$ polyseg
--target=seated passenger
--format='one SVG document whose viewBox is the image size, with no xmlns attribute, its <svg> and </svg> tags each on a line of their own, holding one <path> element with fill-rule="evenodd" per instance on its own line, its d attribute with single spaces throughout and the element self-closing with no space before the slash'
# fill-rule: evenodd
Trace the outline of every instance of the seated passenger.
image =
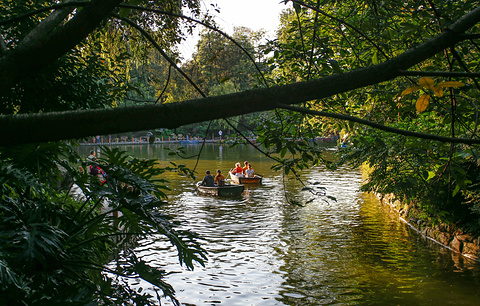
<svg viewBox="0 0 480 306">
<path fill-rule="evenodd" d="M 205 177 L 204 177 L 202 182 L 201 183 L 202 186 L 211 187 L 215 187 L 214 182 L 214 177 L 211 175 L 209 170 L 207 170 L 206 173 Z"/>
<path fill-rule="evenodd" d="M 245 172 L 248 168 L 249 162 L 247 161 L 244 162 L 243 172 L 246 176 Z"/>
<path fill-rule="evenodd" d="M 215 177 L 214 182 L 218 187 L 223 187 L 225 182 L 225 178 L 221 172 L 221 171 L 219 168 Z"/>
<path fill-rule="evenodd" d="M 248 164 L 247 169 L 245 171 L 245 176 L 248 177 L 254 177 L 255 175 L 254 169 L 252 168 L 251 164 Z"/>
</svg>

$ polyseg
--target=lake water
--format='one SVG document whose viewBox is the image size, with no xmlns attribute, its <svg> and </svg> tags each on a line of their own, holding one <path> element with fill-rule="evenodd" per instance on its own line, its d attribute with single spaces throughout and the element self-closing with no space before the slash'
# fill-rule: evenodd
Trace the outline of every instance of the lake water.
<svg viewBox="0 0 480 306">
<path fill-rule="evenodd" d="M 316 167 L 300 174 L 305 182 L 318 182 L 335 201 L 302 192 L 302 184 L 270 169 L 274 162 L 251 147 L 230 147 L 226 145 L 207 144 L 203 150 L 197 168 L 200 180 L 206 168 L 213 172 L 220 168 L 225 174 L 237 162 L 250 161 L 257 172 L 264 175 L 263 185 L 256 187 L 249 187 L 241 197 L 228 199 L 201 196 L 195 193 L 193 180 L 170 173 L 166 175 L 170 181 L 169 204 L 165 211 L 203 238 L 203 246 L 209 252 L 205 268 L 199 265 L 191 272 L 179 266 L 175 251 L 160 237 L 140 241 L 136 252 L 151 264 L 172 272 L 165 280 L 177 290 L 177 297 L 183 305 L 448 305 L 480 305 L 480 264 L 448 250 L 421 236 L 399 221 L 398 215 L 379 203 L 377 197 L 357 191 L 361 184 L 361 175 L 358 170 L 342 168 L 333 173 L 322 167 Z M 156 158 L 165 166 L 171 161 L 194 167 L 196 160 L 169 157 L 164 148 L 176 149 L 177 145 L 140 145 L 119 147 L 138 157 Z M 201 145 L 187 145 L 186 157 L 198 153 Z M 302 207 L 287 204 L 286 196 L 306 204 Z M 80 147 L 81 153 L 86 156 L 91 147 Z M 149 288 L 148 284 L 137 282 L 138 287 Z M 325 149 L 327 154 L 335 147 L 326 145 Z M 171 305 L 170 300 L 162 300 L 162 305 Z"/>
</svg>

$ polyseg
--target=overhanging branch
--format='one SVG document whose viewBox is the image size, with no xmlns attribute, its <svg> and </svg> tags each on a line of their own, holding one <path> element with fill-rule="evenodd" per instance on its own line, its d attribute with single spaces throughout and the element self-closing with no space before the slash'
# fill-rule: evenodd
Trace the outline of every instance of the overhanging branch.
<svg viewBox="0 0 480 306">
<path fill-rule="evenodd" d="M 442 71 L 401 71 L 401 75 L 406 76 L 429 76 L 440 77 L 444 77 L 448 78 L 448 77 L 469 78 L 473 78 L 480 77 L 480 73 L 468 72 L 456 72 L 450 71 L 452 72 Z"/>
<path fill-rule="evenodd" d="M 317 116 L 334 118 L 358 123 L 364 125 L 372 127 L 376 129 L 396 134 L 424 139 L 432 140 L 441 142 L 470 144 L 480 144 L 480 139 L 460 138 L 449 137 L 430 134 L 410 131 L 387 126 L 352 116 L 343 114 L 332 113 L 321 111 L 317 111 L 295 106 L 289 105 L 283 105 L 281 104 L 277 106 L 281 107 L 280 108 L 294 111 L 306 114 Z"/>
<path fill-rule="evenodd" d="M 46 31 L 49 27 L 44 28 L 42 32 L 37 34 L 29 39 L 28 43 L 20 42 L 15 49 L 7 51 L 4 55 L 0 57 L 0 92 L 4 91 L 11 90 L 15 83 L 29 77 L 32 73 L 40 70 L 52 63 L 75 47 L 85 38 L 117 7 L 121 0 L 104 0 L 89 2 L 69 20 L 64 24 L 53 31 Z M 37 27 L 44 27 L 40 23 Z M 74 5 L 73 2 L 67 4 Z"/>
<path fill-rule="evenodd" d="M 268 88 L 263 88 L 234 94 L 160 105 L 150 105 L 146 106 L 49 113 L 0 116 L 0 145 L 9 145 L 86 137 L 92 135 L 118 133 L 159 128 L 174 128 L 189 124 L 250 113 L 275 109 L 278 104 L 291 105 L 328 97 L 337 94 L 380 83 L 402 76 L 402 72 L 427 59 L 462 40 L 461 34 L 480 21 L 480 6 L 453 24 L 450 29 L 404 53 L 383 63 L 365 68 L 308 81 Z"/>
</svg>

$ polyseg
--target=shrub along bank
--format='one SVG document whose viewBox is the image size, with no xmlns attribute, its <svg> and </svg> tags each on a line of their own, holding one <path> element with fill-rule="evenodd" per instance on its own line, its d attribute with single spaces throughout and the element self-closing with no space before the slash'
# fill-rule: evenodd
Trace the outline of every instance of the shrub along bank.
<svg viewBox="0 0 480 306">
<path fill-rule="evenodd" d="M 399 214 L 400 218 L 411 226 L 424 236 L 429 238 L 444 246 L 469 258 L 480 261 L 480 234 L 473 232 L 467 232 L 461 223 L 453 224 L 443 222 L 439 219 L 434 220 L 428 217 L 418 204 L 412 201 L 403 203 L 392 194 L 383 195 L 376 193 L 382 203 L 389 205 L 395 209 Z"/>
<path fill-rule="evenodd" d="M 456 251 L 476 259 L 480 258 L 479 238 L 480 234 L 480 157 L 474 146 L 457 145 L 402 136 L 369 129 L 357 129 L 356 134 L 350 138 L 348 146 L 339 150 L 336 165 L 345 164 L 362 169 L 365 179 L 362 187 L 363 191 L 375 193 L 384 201 L 396 208 L 400 216 L 426 236 Z M 424 121 L 419 119 L 412 122 L 420 124 Z"/>
<path fill-rule="evenodd" d="M 480 233 L 478 229 L 479 220 L 475 212 L 461 202 L 466 200 L 460 196 L 454 197 L 455 201 L 447 198 L 442 199 L 438 195 L 445 194 L 445 190 L 440 190 L 439 186 L 434 195 L 423 194 L 419 192 L 422 196 L 408 198 L 405 194 L 391 192 L 389 193 L 381 188 L 367 190 L 376 194 L 382 203 L 390 206 L 398 213 L 400 218 L 423 236 L 431 239 L 444 246 L 469 258 L 480 261 Z M 367 186 L 371 186 L 373 168 L 365 164 L 361 167 L 365 182 L 363 188 L 365 191 Z M 452 210 L 448 211 L 439 210 L 439 207 L 448 207 Z M 444 201 L 448 202 L 449 199 L 452 203 L 439 203 L 439 201 Z"/>
</svg>

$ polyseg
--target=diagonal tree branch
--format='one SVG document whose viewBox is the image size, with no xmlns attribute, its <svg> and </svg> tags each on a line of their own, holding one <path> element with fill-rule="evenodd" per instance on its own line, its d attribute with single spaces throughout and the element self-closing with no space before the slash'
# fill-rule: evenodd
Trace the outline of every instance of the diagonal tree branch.
<svg viewBox="0 0 480 306">
<path fill-rule="evenodd" d="M 0 116 L 0 145 L 7 145 L 86 137 L 91 135 L 117 133 L 158 128 L 174 128 L 189 124 L 255 112 L 275 109 L 280 104 L 291 105 L 326 97 L 390 80 L 402 75 L 402 72 L 464 39 L 460 35 L 480 21 L 480 7 L 461 18 L 446 31 L 406 52 L 386 62 L 366 68 L 313 80 L 269 88 L 265 88 L 227 95 L 167 104 L 120 108 L 48 113 L 44 114 L 31 114 Z"/>
<path fill-rule="evenodd" d="M 281 108 L 290 110 L 306 114 L 317 116 L 334 118 L 358 123 L 364 125 L 372 127 L 376 129 L 385 131 L 396 134 L 407 136 L 438 141 L 443 142 L 455 143 L 474 144 L 480 144 L 480 139 L 462 138 L 449 137 L 410 131 L 387 126 L 352 116 L 343 114 L 332 113 L 321 111 L 317 111 L 295 106 L 289 105 L 281 105 L 280 103 L 279 107 Z"/>
<path fill-rule="evenodd" d="M 57 9 L 52 12 L 49 16 L 41 21 L 20 43 L 20 44 L 16 47 L 20 49 L 30 45 L 35 45 L 40 41 L 45 39 L 53 31 L 61 27 L 62 23 L 75 8 L 76 7 L 70 6 L 66 6 Z M 67 0 L 64 4 L 70 4 L 71 0 Z"/>
</svg>

